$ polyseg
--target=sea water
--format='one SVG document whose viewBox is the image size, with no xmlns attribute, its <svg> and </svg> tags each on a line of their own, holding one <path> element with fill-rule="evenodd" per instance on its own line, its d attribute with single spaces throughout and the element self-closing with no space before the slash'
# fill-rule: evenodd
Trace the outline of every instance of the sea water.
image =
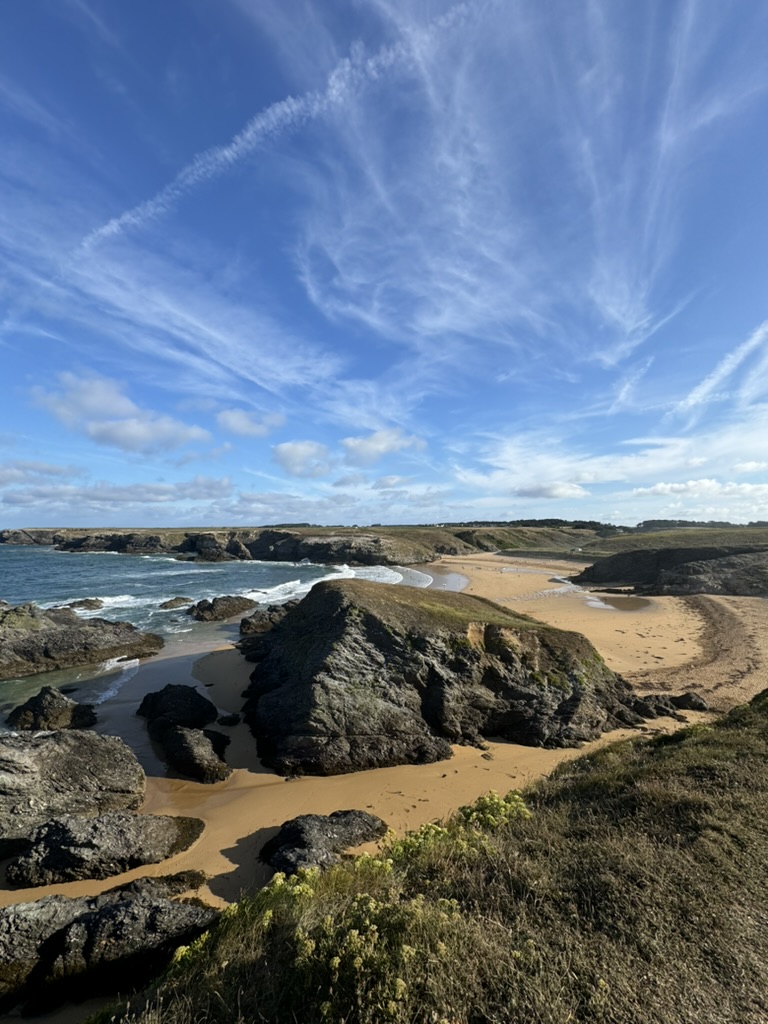
<svg viewBox="0 0 768 1024">
<path fill-rule="evenodd" d="M 175 559 L 166 555 L 131 555 L 98 552 L 86 553 L 59 552 L 50 547 L 0 545 L 0 599 L 12 604 L 31 602 L 45 608 L 64 605 L 81 598 L 98 598 L 103 606 L 95 611 L 77 610 L 81 618 L 98 617 L 131 622 L 140 629 L 162 635 L 167 644 L 182 651 L 185 644 L 209 640 L 218 632 L 223 638 L 236 639 L 237 629 L 193 620 L 184 609 L 161 610 L 159 604 L 180 595 L 193 602 L 222 595 L 242 595 L 262 605 L 279 604 L 305 595 L 320 580 L 358 578 L 383 583 L 427 587 L 433 580 L 428 574 L 404 567 L 358 567 L 322 565 L 303 562 L 230 561 L 210 563 Z M 46 684 L 78 687 L 78 699 L 100 702 L 112 696 L 137 669 L 138 661 L 82 667 L 0 682 L 0 716 Z"/>
</svg>

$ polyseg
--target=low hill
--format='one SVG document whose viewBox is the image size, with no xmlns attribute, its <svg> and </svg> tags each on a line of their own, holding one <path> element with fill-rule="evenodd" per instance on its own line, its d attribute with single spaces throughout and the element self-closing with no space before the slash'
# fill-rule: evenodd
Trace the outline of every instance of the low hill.
<svg viewBox="0 0 768 1024">
<path fill-rule="evenodd" d="M 286 880 L 282 876 L 226 913 L 207 940 L 178 953 L 175 967 L 145 996 L 103 1018 L 141 1024 L 241 1024 L 247 1020 L 276 1024 L 344 1022 L 359 1024 L 471 1024 L 518 1021 L 570 1024 L 763 1024 L 768 1017 L 768 831 L 764 811 L 768 795 L 768 692 L 709 726 L 687 728 L 670 736 L 613 744 L 580 760 L 569 762 L 520 797 L 485 797 L 443 826 L 429 825 L 400 840 L 391 840 L 381 856 L 357 858 L 321 874 L 307 872 Z"/>
</svg>

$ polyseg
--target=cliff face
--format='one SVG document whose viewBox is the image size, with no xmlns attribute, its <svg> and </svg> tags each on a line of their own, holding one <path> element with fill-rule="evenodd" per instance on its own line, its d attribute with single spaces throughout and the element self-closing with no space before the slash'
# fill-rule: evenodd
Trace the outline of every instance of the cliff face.
<svg viewBox="0 0 768 1024">
<path fill-rule="evenodd" d="M 757 551 L 752 548 L 712 548 L 697 548 L 646 549 L 622 553 L 600 559 L 573 579 L 577 583 L 596 584 L 619 583 L 633 586 L 645 593 L 677 595 L 698 594 L 722 594 L 738 596 L 768 596 L 768 551 Z"/>
<path fill-rule="evenodd" d="M 635 724 L 641 720 L 631 709 L 634 696 L 629 686 L 608 668 L 586 637 L 555 629 L 481 599 L 458 594 L 402 588 L 385 588 L 357 580 L 319 583 L 267 638 L 264 658 L 253 673 L 246 710 L 263 760 L 283 773 L 302 772 L 330 774 L 396 764 L 429 762 L 450 757 L 450 742 L 476 742 L 487 735 L 539 746 L 575 746 L 621 724 Z"/>
</svg>

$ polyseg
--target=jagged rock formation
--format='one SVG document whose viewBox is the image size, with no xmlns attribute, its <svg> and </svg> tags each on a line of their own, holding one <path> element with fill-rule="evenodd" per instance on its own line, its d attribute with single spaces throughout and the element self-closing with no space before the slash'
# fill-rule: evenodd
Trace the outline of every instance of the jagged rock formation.
<svg viewBox="0 0 768 1024">
<path fill-rule="evenodd" d="M 713 594 L 760 597 L 768 597 L 768 552 L 751 552 L 703 561 L 690 561 L 670 569 L 660 571 L 652 587 L 654 593 L 665 595 Z"/>
<path fill-rule="evenodd" d="M 266 607 L 257 609 L 253 614 L 241 620 L 239 630 L 241 636 L 266 633 L 281 622 L 287 613 L 299 603 L 298 599 L 294 599 L 281 604 L 273 604 Z"/>
<path fill-rule="evenodd" d="M 358 810 L 335 811 L 329 816 L 311 814 L 299 816 L 284 823 L 277 834 L 265 844 L 260 853 L 261 860 L 285 874 L 293 874 L 302 868 L 326 868 L 340 862 L 342 851 L 382 837 L 387 832 L 387 825 L 381 818 Z"/>
<path fill-rule="evenodd" d="M 553 747 L 577 745 L 617 726 L 639 724 L 643 719 L 630 707 L 635 695 L 628 684 L 610 670 L 587 639 L 514 614 L 489 601 L 460 594 L 403 588 L 385 588 L 356 579 L 321 583 L 265 637 L 264 657 L 252 675 L 245 712 L 264 762 L 283 773 L 333 774 L 373 767 L 440 760 L 451 755 L 450 742 L 478 742 L 482 736 L 495 736 L 526 744 Z"/>
<path fill-rule="evenodd" d="M 131 884 L 93 898 L 70 899 L 64 896 L 50 896 L 35 902 L 18 904 L 0 910 L 0 1012 L 24 1000 L 26 1013 L 40 1012 L 71 995 L 109 991 L 144 981 L 161 970 L 177 947 L 197 937 L 213 925 L 219 914 L 213 908 L 176 901 L 163 894 L 175 890 L 173 884 L 165 888 L 159 879 L 144 887 Z"/>
<path fill-rule="evenodd" d="M 193 599 L 182 596 L 177 596 L 161 603 L 158 608 L 162 610 L 171 610 L 181 608 L 189 605 L 193 603 Z"/>
<path fill-rule="evenodd" d="M 45 686 L 35 695 L 31 697 L 23 704 L 13 710 L 6 718 L 6 722 L 12 729 L 31 730 L 85 729 L 93 725 L 98 721 L 93 705 L 81 704 L 69 698 L 53 687 Z"/>
<path fill-rule="evenodd" d="M 31 838 L 31 848 L 12 860 L 7 869 L 7 879 L 13 886 L 30 887 L 84 879 L 103 879 L 143 865 L 158 863 L 190 847 L 202 832 L 205 825 L 200 819 L 178 816 L 142 815 L 123 812 L 114 812 L 90 818 L 72 815 L 63 815 L 46 822 L 37 828 Z"/>
<path fill-rule="evenodd" d="M 174 725 L 200 729 L 214 721 L 217 716 L 216 706 L 191 685 L 168 684 L 161 690 L 146 694 L 137 710 L 136 714 L 147 719 L 159 731 Z"/>
<path fill-rule="evenodd" d="M 676 548 L 650 548 L 623 552 L 599 559 L 571 579 L 578 584 L 613 584 L 617 583 L 639 587 L 654 587 L 662 572 L 672 571 L 687 563 L 706 563 L 742 554 L 755 555 L 754 548 L 699 547 Z"/>
<path fill-rule="evenodd" d="M 145 657 L 156 653 L 163 647 L 163 639 L 155 634 L 139 632 L 131 623 L 109 621 L 101 618 L 81 619 L 72 609 L 55 609 L 43 610 L 32 604 L 0 607 L 0 680 L 104 661 L 109 659 Z"/>
<path fill-rule="evenodd" d="M 215 721 L 218 715 L 216 706 L 191 686 L 169 684 L 161 690 L 145 696 L 137 712 L 141 716 L 147 718 L 150 735 L 160 747 L 168 764 L 179 771 L 204 783 L 211 783 L 228 778 L 232 770 L 223 759 L 229 738 L 216 731 L 203 728 Z"/>
<path fill-rule="evenodd" d="M 136 810 L 142 803 L 146 778 L 134 754 L 121 739 L 79 731 L 59 731 L 51 733 L 27 735 L 0 735 L 0 858 L 13 855 L 27 848 L 37 827 L 53 817 L 62 814 L 94 816 L 116 810 Z"/>
<path fill-rule="evenodd" d="M 66 607 L 77 610 L 91 611 L 100 609 L 103 607 L 104 603 L 100 598 L 82 598 L 69 603 Z"/>
<path fill-rule="evenodd" d="M 241 614 L 246 611 L 255 607 L 257 602 L 251 599 L 239 596 L 228 595 L 216 597 L 212 600 L 204 599 L 192 605 L 188 610 L 188 614 L 198 621 L 222 621 Z"/>
<path fill-rule="evenodd" d="M 214 730 L 204 730 L 173 726 L 162 734 L 159 741 L 168 764 L 180 772 L 203 783 L 210 784 L 227 779 L 232 773 L 232 768 L 224 761 L 224 751 L 229 742 L 229 737 Z"/>
</svg>

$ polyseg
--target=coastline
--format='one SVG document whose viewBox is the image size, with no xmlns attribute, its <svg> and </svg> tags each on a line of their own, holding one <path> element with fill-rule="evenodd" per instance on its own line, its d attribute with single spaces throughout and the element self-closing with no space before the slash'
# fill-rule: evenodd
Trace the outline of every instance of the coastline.
<svg viewBox="0 0 768 1024">
<path fill-rule="evenodd" d="M 399 833 L 445 816 L 489 790 L 505 791 L 522 787 L 552 771 L 561 762 L 622 738 L 672 731 L 680 724 L 663 718 L 641 729 L 614 731 L 579 749 L 551 750 L 490 741 L 485 752 L 472 747 L 454 747 L 452 759 L 427 765 L 384 768 L 330 777 L 304 777 L 288 781 L 259 764 L 254 741 L 246 724 L 221 729 L 231 737 L 226 759 L 235 768 L 229 780 L 209 786 L 173 776 L 155 754 L 144 723 L 134 713 L 143 695 L 168 683 L 197 683 L 222 712 L 239 711 L 252 667 L 226 639 L 235 629 L 231 622 L 206 641 L 181 643 L 144 662 L 113 698 L 100 705 L 98 732 L 120 735 L 133 746 L 148 776 L 143 813 L 186 814 L 203 818 L 207 827 L 192 848 L 166 861 L 96 882 L 90 881 L 11 891 L 0 876 L 0 905 L 38 899 L 48 894 L 93 895 L 142 875 L 159 875 L 192 868 L 203 869 L 210 879 L 197 895 L 220 907 L 266 881 L 272 872 L 258 862 L 258 850 L 284 820 L 306 812 L 323 813 L 354 807 L 374 812 Z M 754 638 L 758 623 L 768 621 L 768 604 L 755 599 L 711 599 L 653 598 L 637 607 L 637 602 L 613 608 L 582 589 L 569 586 L 562 579 L 574 569 L 571 563 L 482 554 L 470 556 L 448 556 L 419 570 L 433 576 L 432 587 L 465 590 L 562 628 L 579 630 L 589 637 L 608 662 L 641 689 L 662 689 L 661 676 L 676 680 L 675 689 L 686 688 L 717 692 L 719 709 L 744 701 L 768 684 L 765 678 L 768 651 L 756 648 Z M 719 655 L 726 631 L 745 655 L 734 670 L 738 679 L 731 680 Z M 747 608 L 753 624 L 740 633 L 733 628 Z M 701 607 L 711 609 L 710 601 L 723 612 L 707 619 Z"/>
</svg>

